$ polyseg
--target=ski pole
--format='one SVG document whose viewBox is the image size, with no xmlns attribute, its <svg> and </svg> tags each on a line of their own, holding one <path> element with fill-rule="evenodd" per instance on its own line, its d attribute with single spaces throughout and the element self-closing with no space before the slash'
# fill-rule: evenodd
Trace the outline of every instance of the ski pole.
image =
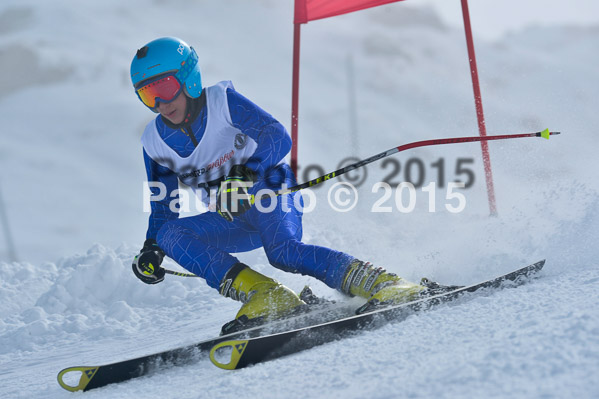
<svg viewBox="0 0 599 399">
<path fill-rule="evenodd" d="M 164 269 L 166 274 L 169 274 L 181 277 L 200 277 L 194 274 L 185 273 L 177 272 L 172 270 L 166 269 Z"/>
<path fill-rule="evenodd" d="M 552 135 L 557 135 L 561 132 L 550 132 L 548 128 L 543 131 L 532 133 L 526 133 L 505 135 L 483 136 L 460 137 L 425 140 L 409 143 L 395 147 L 332 172 L 298 185 L 276 192 L 275 195 L 279 196 L 299 191 L 322 183 L 326 181 L 342 175 L 350 171 L 387 157 L 396 153 L 410 149 L 419 147 L 448 144 L 498 140 L 511 139 L 529 137 L 541 137 L 547 139 Z M 183 273 L 165 269 L 165 273 L 182 277 L 199 277 L 194 274 Z M 251 201 L 254 204 L 256 200 L 253 195 Z M 268 197 L 266 194 L 263 198 Z"/>
<path fill-rule="evenodd" d="M 435 139 L 413 142 L 398 146 L 347 166 L 304 183 L 282 190 L 275 192 L 277 196 L 288 194 L 317 185 L 346 173 L 350 171 L 387 157 L 396 153 L 410 149 L 420 147 L 447 144 L 497 140 L 511 139 L 529 137 L 541 137 L 547 139 L 552 135 L 557 135 L 561 132 L 550 132 L 548 128 L 543 131 L 532 133 L 525 133 L 505 135 L 483 136 L 462 137 Z"/>
</svg>

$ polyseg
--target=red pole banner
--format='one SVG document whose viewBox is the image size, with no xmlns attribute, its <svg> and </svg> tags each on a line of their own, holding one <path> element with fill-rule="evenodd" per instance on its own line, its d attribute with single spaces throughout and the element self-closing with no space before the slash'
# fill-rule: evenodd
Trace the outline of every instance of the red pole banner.
<svg viewBox="0 0 599 399">
<path fill-rule="evenodd" d="M 479 83 L 476 60 L 467 0 L 461 0 L 466 38 L 468 51 L 475 102 L 479 131 L 481 137 L 487 136 L 483 110 L 481 93 Z M 493 217 L 497 214 L 496 203 L 491 166 L 489 150 L 487 141 L 481 141 L 483 159 L 490 213 Z"/>
<path fill-rule="evenodd" d="M 306 23 L 310 21 L 316 20 L 352 12 L 403 0 L 296 0 L 295 14 L 294 23 Z"/>
</svg>

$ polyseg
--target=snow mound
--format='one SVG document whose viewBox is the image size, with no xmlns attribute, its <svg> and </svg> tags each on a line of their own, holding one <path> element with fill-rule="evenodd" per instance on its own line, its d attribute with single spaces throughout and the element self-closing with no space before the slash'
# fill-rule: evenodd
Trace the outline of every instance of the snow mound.
<svg viewBox="0 0 599 399">
<path fill-rule="evenodd" d="M 141 330 L 153 331 L 152 323 L 173 316 L 173 310 L 194 312 L 194 308 L 210 311 L 218 297 L 203 281 L 195 278 L 173 278 L 167 283 L 149 287 L 136 279 L 131 271 L 131 261 L 136 251 L 125 246 L 112 250 L 96 244 L 87 253 L 64 258 L 55 264 L 47 263 L 37 268 L 26 263 L 0 264 L 0 271 L 3 277 L 0 298 L 7 306 L 3 308 L 0 329 L 0 354 L 21 351 L 33 351 L 39 346 L 72 340 L 89 340 L 101 337 L 129 336 Z M 167 267 L 176 268 L 173 264 L 166 263 Z"/>
</svg>

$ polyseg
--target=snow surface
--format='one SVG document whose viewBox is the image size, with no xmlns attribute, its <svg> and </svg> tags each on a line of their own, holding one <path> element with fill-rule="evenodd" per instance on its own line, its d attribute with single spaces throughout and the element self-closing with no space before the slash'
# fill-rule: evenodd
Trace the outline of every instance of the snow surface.
<svg viewBox="0 0 599 399">
<path fill-rule="evenodd" d="M 139 140 L 144 125 L 153 117 L 137 100 L 129 84 L 128 67 L 135 49 L 155 37 L 176 34 L 198 48 L 206 86 L 230 78 L 238 89 L 289 127 L 291 86 L 292 3 L 272 0 L 95 2 L 6 0 L 0 6 L 0 113 L 3 126 L 0 154 L 0 184 L 19 261 L 0 264 L 0 398 L 65 398 L 82 395 L 92 398 L 307 397 L 346 398 L 444 397 L 599 398 L 599 270 L 596 259 L 599 234 L 599 182 L 596 176 L 599 72 L 599 27 L 534 27 L 514 32 L 495 41 L 477 40 L 476 46 L 488 133 L 503 134 L 542 130 L 547 127 L 564 133 L 550 140 L 526 139 L 490 143 L 499 217 L 489 217 L 479 144 L 427 147 L 394 156 L 403 166 L 413 156 L 425 162 L 428 183 L 436 174 L 430 163 L 445 159 L 445 181 L 454 181 L 457 158 L 474 158 L 475 185 L 462 191 L 468 204 L 456 215 L 445 210 L 447 188 L 436 188 L 435 212 L 429 212 L 429 197 L 419 189 L 415 211 L 405 214 L 395 208 L 389 213 L 373 213 L 370 208 L 383 194 L 370 188 L 392 171 L 375 164 L 368 168 L 368 182 L 359 188 L 360 202 L 350 213 L 334 212 L 326 203 L 328 185 L 314 191 L 318 206 L 304 218 L 305 240 L 352 253 L 414 281 L 423 276 L 448 284 L 471 284 L 544 258 L 548 261 L 539 279 L 522 287 L 470 298 L 374 331 L 233 373 L 217 369 L 207 361 L 81 394 L 66 393 L 56 382 L 56 373 L 67 366 L 104 364 L 210 338 L 235 314 L 239 304 L 216 294 L 200 280 L 170 276 L 158 286 L 146 286 L 133 277 L 129 263 L 143 242 L 147 216 L 142 210 L 143 165 Z M 410 141 L 478 134 L 463 31 L 445 26 L 431 8 L 395 4 L 303 26 L 300 131 L 300 165 L 318 164 L 328 172 L 349 155 L 365 157 Z M 241 259 L 298 291 L 307 283 L 321 296 L 339 299 L 339 295 L 312 278 L 287 274 L 270 267 L 262 250 L 238 255 Z M 351 55 L 355 71 L 358 137 L 351 137 L 347 95 L 347 62 Z M 3 234 L 0 249 L 8 257 Z M 180 269 L 167 259 L 165 267 Z"/>
</svg>

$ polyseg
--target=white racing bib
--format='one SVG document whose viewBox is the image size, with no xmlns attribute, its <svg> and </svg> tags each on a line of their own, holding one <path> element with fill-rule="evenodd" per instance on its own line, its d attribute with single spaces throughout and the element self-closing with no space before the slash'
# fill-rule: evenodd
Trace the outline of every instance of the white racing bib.
<svg viewBox="0 0 599 399">
<path fill-rule="evenodd" d="M 212 86 L 205 88 L 206 92 L 207 121 L 204 134 L 199 143 L 190 156 L 182 157 L 165 143 L 160 136 L 156 127 L 156 119 L 147 125 L 141 140 L 144 148 L 149 157 L 159 164 L 175 172 L 182 183 L 192 188 L 205 205 L 209 206 L 210 202 L 209 190 L 217 188 L 222 177 L 226 175 L 232 166 L 238 164 L 245 164 L 254 153 L 258 144 L 251 138 L 233 126 L 227 100 L 226 89 L 234 87 L 230 81 L 224 81 Z"/>
</svg>

